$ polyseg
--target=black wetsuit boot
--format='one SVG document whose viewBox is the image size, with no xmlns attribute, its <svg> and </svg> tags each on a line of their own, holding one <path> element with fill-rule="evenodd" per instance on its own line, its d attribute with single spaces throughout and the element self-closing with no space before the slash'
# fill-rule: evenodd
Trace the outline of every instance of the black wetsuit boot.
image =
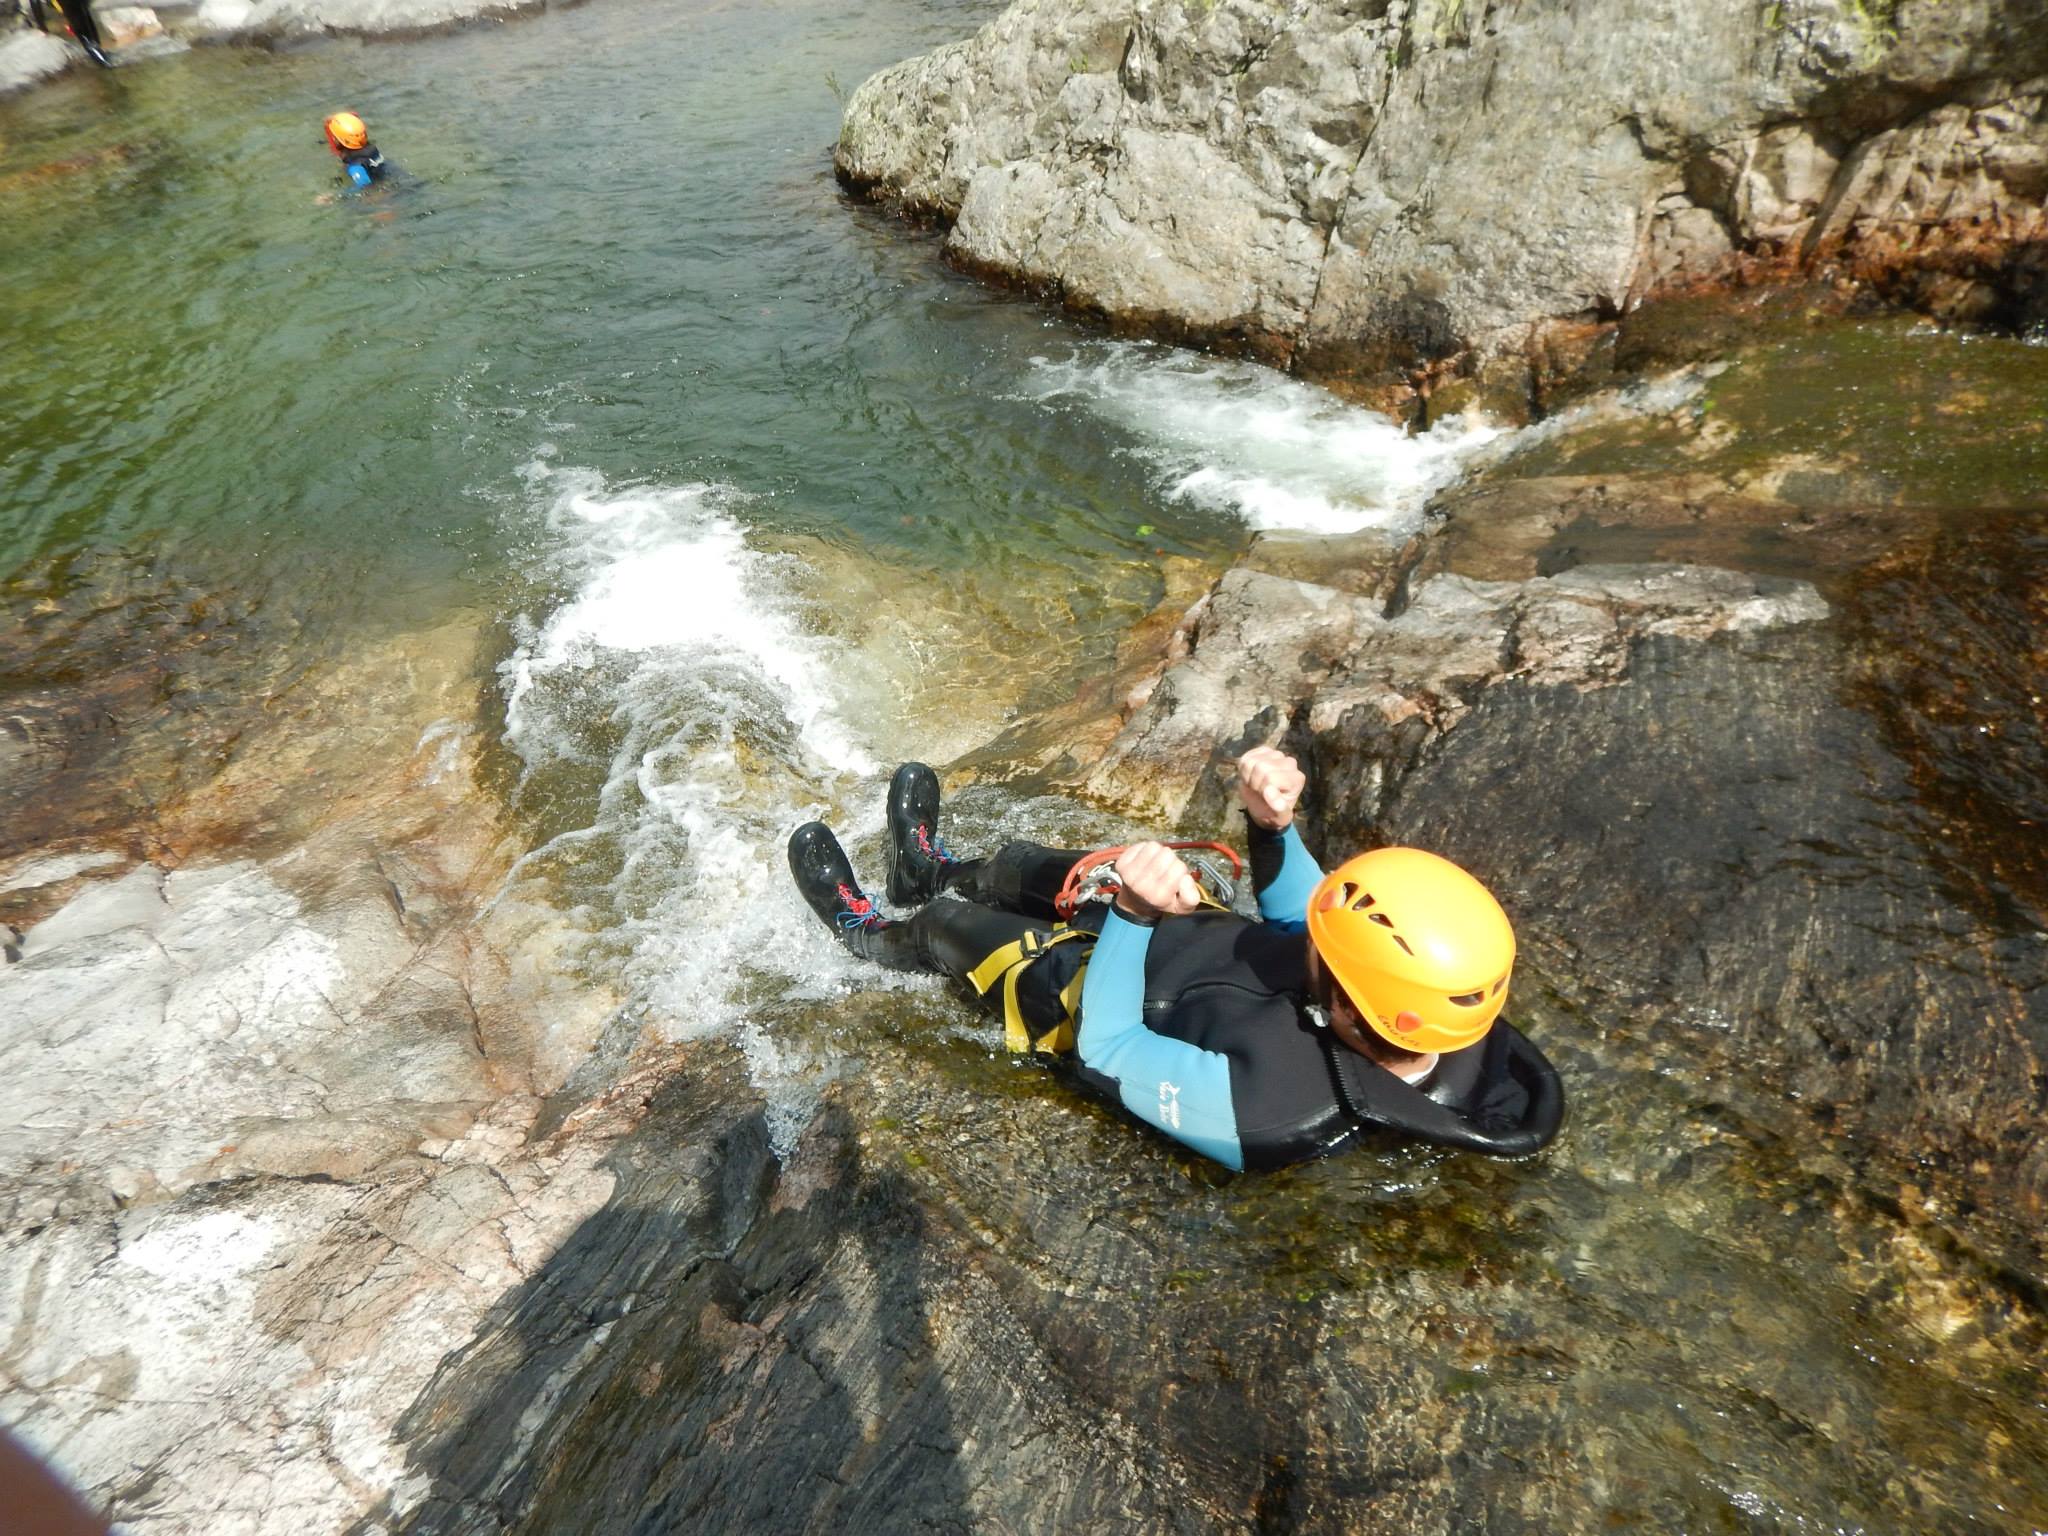
<svg viewBox="0 0 2048 1536">
<path fill-rule="evenodd" d="M 863 891 L 837 838 L 825 824 L 813 820 L 796 829 L 787 845 L 789 862 L 796 885 L 810 907 L 851 952 L 864 958 L 885 960 L 879 952 L 884 934 L 892 927 Z"/>
<path fill-rule="evenodd" d="M 991 858 L 961 859 L 950 853 L 939 834 L 940 788 L 934 772 L 925 764 L 913 762 L 901 765 L 892 778 L 887 802 L 890 860 L 886 890 L 893 906 L 915 906 L 948 891 L 980 904 L 1050 922 L 1060 920 L 1054 903 L 1069 871 L 1085 853 L 1013 840 Z"/>
<path fill-rule="evenodd" d="M 962 870 L 962 863 L 950 854 L 939 835 L 940 786 L 932 769 L 919 762 L 901 764 L 891 779 L 885 816 L 890 837 L 890 857 L 885 886 L 890 904 L 901 907 L 920 905 L 940 894 Z"/>
</svg>

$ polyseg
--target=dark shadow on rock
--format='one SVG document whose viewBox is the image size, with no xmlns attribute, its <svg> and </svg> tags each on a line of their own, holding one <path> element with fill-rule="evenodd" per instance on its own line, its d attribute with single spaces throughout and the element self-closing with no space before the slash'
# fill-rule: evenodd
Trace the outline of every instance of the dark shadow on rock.
<svg viewBox="0 0 2048 1536">
<path fill-rule="evenodd" d="M 956 1438 L 924 1311 L 922 1217 L 894 1180 L 866 1175 L 845 1112 L 830 1108 L 813 1123 L 787 1169 L 777 1166 L 762 1114 L 739 1071 L 704 1051 L 710 1070 L 681 1072 L 657 1094 L 644 1121 L 611 1155 L 616 1192 L 526 1283 L 499 1303 L 471 1346 L 451 1356 L 399 1425 L 432 1492 L 398 1528 L 408 1532 L 965 1531 L 970 1525 L 955 1460 Z"/>
</svg>

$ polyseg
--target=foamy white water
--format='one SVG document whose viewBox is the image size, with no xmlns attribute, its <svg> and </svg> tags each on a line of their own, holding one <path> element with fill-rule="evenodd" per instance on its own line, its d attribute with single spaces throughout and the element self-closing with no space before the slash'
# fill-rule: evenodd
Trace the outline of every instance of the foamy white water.
<svg viewBox="0 0 2048 1536">
<path fill-rule="evenodd" d="M 799 1128 L 828 1066 L 772 1038 L 758 1017 L 761 999 L 829 995 L 876 979 L 845 956 L 797 898 L 787 873 L 785 842 L 792 827 L 877 779 L 880 769 L 846 703 L 859 693 L 860 660 L 812 624 L 799 563 L 752 547 L 735 512 L 747 498 L 721 485 L 609 486 L 596 472 L 535 464 L 525 473 L 545 519 L 540 572 L 561 594 L 545 611 L 520 621 L 520 644 L 499 669 L 506 702 L 506 740 L 525 763 L 518 798 L 530 815 L 573 824 L 524 857 L 514 878 L 545 880 L 547 893 L 586 934 L 587 963 L 641 1006 L 649 1022 L 671 1039 L 730 1033 L 746 1052 L 780 1133 Z"/>
<path fill-rule="evenodd" d="M 1414 519 L 1435 491 L 1457 477 L 1470 456 L 1500 433 L 1477 422 L 1448 422 L 1425 434 L 1411 435 L 1383 414 L 1344 402 L 1325 390 L 1254 364 L 1229 361 L 1155 344 L 1115 342 L 1085 346 L 1067 359 L 1034 358 L 1027 395 L 1054 408 L 1085 411 L 1132 434 L 1135 452 L 1156 470 L 1162 494 L 1240 516 L 1253 528 L 1339 533 Z"/>
<path fill-rule="evenodd" d="M 527 718 L 528 704 L 540 679 L 627 654 L 653 658 L 653 674 L 718 665 L 738 667 L 771 688 L 795 733 L 832 767 L 853 772 L 872 772 L 874 763 L 837 715 L 825 646 L 802 629 L 786 561 L 748 549 L 741 527 L 726 510 L 743 498 L 732 489 L 704 484 L 608 490 L 596 472 L 535 465 L 525 471 L 530 484 L 551 497 L 547 516 L 555 569 L 575 584 L 572 595 L 531 632 L 531 638 L 507 663 L 507 736 L 522 755 L 559 745 Z"/>
</svg>

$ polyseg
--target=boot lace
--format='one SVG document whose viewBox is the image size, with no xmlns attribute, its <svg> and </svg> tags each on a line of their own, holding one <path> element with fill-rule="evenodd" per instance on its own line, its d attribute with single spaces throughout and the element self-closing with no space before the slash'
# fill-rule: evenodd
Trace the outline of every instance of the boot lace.
<svg viewBox="0 0 2048 1536">
<path fill-rule="evenodd" d="M 837 921 L 842 929 L 866 928 L 879 920 L 872 901 L 860 893 L 855 887 L 842 883 L 837 886 L 836 893 L 842 906 Z"/>
<path fill-rule="evenodd" d="M 956 862 L 955 858 L 946 847 L 942 839 L 932 834 L 927 825 L 920 823 L 915 827 L 915 836 L 920 852 L 927 858 L 940 862 Z"/>
</svg>

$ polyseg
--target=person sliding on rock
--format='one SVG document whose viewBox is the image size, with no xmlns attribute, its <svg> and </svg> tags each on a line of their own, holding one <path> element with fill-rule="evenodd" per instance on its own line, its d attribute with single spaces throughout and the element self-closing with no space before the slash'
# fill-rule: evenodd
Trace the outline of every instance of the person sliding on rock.
<svg viewBox="0 0 2048 1536">
<path fill-rule="evenodd" d="M 364 189 L 387 174 L 386 160 L 370 141 L 364 120 L 355 113 L 344 111 L 328 116 L 323 125 L 325 142 L 341 162 L 344 175 L 354 187 Z"/>
<path fill-rule="evenodd" d="M 1009 1048 L 1070 1057 L 1082 1082 L 1185 1145 L 1233 1169 L 1273 1167 L 1345 1149 L 1373 1129 L 1498 1156 L 1525 1157 L 1548 1143 L 1561 1123 L 1564 1096 L 1556 1072 L 1533 1044 L 1501 1017 L 1516 946 L 1507 916 L 1483 885 L 1450 861 L 1414 848 L 1384 848 L 1356 856 L 1325 876 L 1301 842 L 1293 816 L 1306 779 L 1291 756 L 1261 747 L 1238 760 L 1260 922 L 1208 902 L 1188 863 L 1157 841 L 1117 850 L 1106 883 L 1096 856 L 1014 840 L 986 859 L 955 858 L 939 837 L 940 786 L 930 767 L 912 762 L 896 770 L 887 798 L 889 903 L 921 908 L 905 922 L 886 919 L 862 889 L 835 835 L 820 821 L 797 828 L 789 842 L 790 869 L 805 900 L 851 953 L 898 970 L 942 973 L 965 983 L 1003 1015 Z M 1067 922 L 1078 875 L 1114 888 L 1113 905 L 1082 908 Z"/>
</svg>

